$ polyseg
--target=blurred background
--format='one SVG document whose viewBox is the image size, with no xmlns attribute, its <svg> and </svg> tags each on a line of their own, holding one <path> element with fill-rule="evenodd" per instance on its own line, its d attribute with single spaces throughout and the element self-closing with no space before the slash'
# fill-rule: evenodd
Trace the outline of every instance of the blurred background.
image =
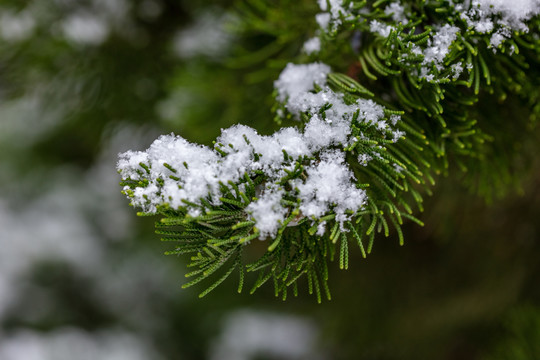
<svg viewBox="0 0 540 360">
<path fill-rule="evenodd" d="M 0 360 L 103 360 L 226 359 L 540 359 L 540 160 L 535 158 L 540 138 L 538 129 L 531 129 L 520 150 L 531 158 L 521 178 L 520 190 L 490 203 L 469 193 L 461 184 L 459 175 L 440 179 L 420 218 L 427 224 L 423 229 L 411 223 L 405 226 L 406 246 L 400 247 L 396 238 L 379 238 L 370 257 L 364 259 L 354 250 L 349 271 L 339 271 L 334 263 L 329 277 L 333 299 L 318 306 L 314 298 L 304 295 L 281 302 L 268 287 L 253 295 L 237 294 L 234 282 L 226 282 L 206 298 L 198 299 L 199 288 L 181 289 L 186 271 L 184 259 L 162 254 L 170 248 L 153 233 L 153 218 L 138 218 L 121 193 L 115 166 L 118 152 L 146 149 L 158 135 L 173 132 L 195 142 L 210 145 L 221 129 L 240 122 L 268 134 L 277 128 L 272 116 L 272 83 L 286 63 L 299 57 L 302 43 L 313 34 L 317 5 L 314 0 L 276 1 L 275 11 L 263 15 L 271 21 L 257 22 L 257 1 L 199 0 L 0 0 Z M 279 7 L 286 4 L 295 12 L 285 21 Z"/>
</svg>

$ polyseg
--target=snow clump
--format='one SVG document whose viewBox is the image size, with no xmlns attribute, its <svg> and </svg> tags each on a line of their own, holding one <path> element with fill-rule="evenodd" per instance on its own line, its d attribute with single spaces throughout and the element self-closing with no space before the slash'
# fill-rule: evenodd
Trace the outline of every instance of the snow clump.
<svg viewBox="0 0 540 360">
<path fill-rule="evenodd" d="M 317 0 L 322 13 L 317 14 L 316 17 L 317 22 L 321 28 L 326 31 L 336 30 L 338 26 L 342 24 L 342 17 L 346 19 L 351 19 L 352 15 L 350 11 L 344 7 L 344 0 Z"/>
<path fill-rule="evenodd" d="M 365 206 L 367 199 L 365 190 L 356 188 L 354 176 L 345 159 L 345 148 L 357 140 L 351 137 L 351 120 L 356 116 L 357 121 L 364 123 L 385 134 L 390 134 L 396 142 L 404 133 L 392 129 L 400 117 L 392 115 L 389 125 L 385 119 L 384 108 L 371 100 L 359 99 L 351 104 L 344 101 L 343 94 L 334 92 L 325 83 L 331 68 L 321 62 L 302 65 L 288 64 L 275 83 L 278 99 L 292 115 L 299 116 L 301 112 L 310 116 L 302 131 L 295 127 L 283 128 L 269 136 L 260 135 L 252 128 L 242 125 L 236 125 L 224 130 L 218 138 L 214 149 L 191 143 L 181 137 L 172 134 L 159 137 L 145 152 L 129 151 L 119 155 L 118 169 L 123 179 L 143 183 L 134 189 L 126 185 L 124 189 L 132 204 L 146 212 L 155 213 L 166 204 L 173 209 L 186 208 L 190 216 L 200 216 L 205 208 L 201 199 L 215 206 L 220 204 L 224 185 L 238 183 L 241 190 L 246 174 L 252 177 L 263 172 L 265 180 L 257 189 L 257 197 L 245 208 L 251 219 L 255 222 L 261 238 L 275 236 L 292 209 L 282 204 L 285 196 L 299 198 L 298 209 L 302 216 L 315 220 L 331 213 L 336 213 L 336 219 L 342 226 L 351 213 L 357 212 Z M 304 166 L 303 176 L 287 180 L 292 190 L 285 191 L 282 181 L 300 165 Z M 321 91 L 315 92 L 316 86 Z"/>
<path fill-rule="evenodd" d="M 527 21 L 540 14 L 540 0 L 475 0 L 462 3 L 455 4 L 456 11 L 461 12 L 461 17 L 467 24 L 470 27 L 480 34 L 492 34 L 490 44 L 494 49 L 498 47 L 506 40 L 510 38 L 513 31 L 517 31 L 528 32 Z"/>
</svg>

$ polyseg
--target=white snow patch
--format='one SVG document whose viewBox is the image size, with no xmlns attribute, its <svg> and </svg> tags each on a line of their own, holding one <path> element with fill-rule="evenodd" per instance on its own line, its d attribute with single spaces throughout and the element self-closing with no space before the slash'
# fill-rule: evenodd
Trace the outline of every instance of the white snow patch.
<svg viewBox="0 0 540 360">
<path fill-rule="evenodd" d="M 275 236 L 280 225 L 284 220 L 288 210 L 282 206 L 280 202 L 284 194 L 283 190 L 275 190 L 273 191 L 268 191 L 260 198 L 256 201 L 251 203 L 247 208 L 247 210 L 251 215 L 257 224 L 256 226 L 260 233 L 260 238 L 263 239 L 267 236 Z"/>
<path fill-rule="evenodd" d="M 320 27 L 324 30 L 335 30 L 338 26 L 342 24 L 342 17 L 345 19 L 349 19 L 353 17 L 349 10 L 345 9 L 343 2 L 343 0 L 318 0 L 318 4 L 323 12 L 316 15 L 316 19 Z"/>
<path fill-rule="evenodd" d="M 258 356 L 263 356 L 274 359 L 308 359 L 319 360 L 325 358 L 316 349 L 316 341 L 318 337 L 318 329 L 311 321 L 300 317 L 289 315 L 250 310 L 241 310 L 232 313 L 226 317 L 221 333 L 215 340 L 210 349 L 209 360 L 246 360 L 253 359 Z"/>
<path fill-rule="evenodd" d="M 385 38 L 389 36 L 394 27 L 390 25 L 387 25 L 377 20 L 372 20 L 370 23 L 370 31 L 373 33 L 379 34 L 380 36 L 385 37 Z"/>
<path fill-rule="evenodd" d="M 344 214 L 348 210 L 355 211 L 361 208 L 365 205 L 367 198 L 365 191 L 361 189 L 357 189 L 353 182 L 354 176 L 346 164 L 343 152 L 335 151 L 329 151 L 321 154 L 321 158 L 319 162 L 314 162 L 307 170 L 307 180 L 304 182 L 296 181 L 295 185 L 299 192 L 301 201 L 300 209 L 303 215 L 310 217 L 320 218 L 327 212 L 329 208 L 333 208 L 337 215 Z"/>
<path fill-rule="evenodd" d="M 213 12 L 205 12 L 195 19 L 195 22 L 188 27 L 180 31 L 174 36 L 173 43 L 173 48 L 176 55 L 181 58 L 188 59 L 199 56 L 203 56 L 210 59 L 220 59 L 227 52 L 231 45 L 234 38 L 231 33 L 226 30 L 226 25 L 232 21 L 232 17 L 229 13 L 221 14 L 217 14 Z"/>
<path fill-rule="evenodd" d="M 319 37 L 314 37 L 309 39 L 304 43 L 303 47 L 303 51 L 307 54 L 309 55 L 320 52 L 321 46 L 321 41 Z"/>
<path fill-rule="evenodd" d="M 36 21 L 32 14 L 27 11 L 23 11 L 16 13 L 6 10 L 0 12 L 0 37 L 7 41 L 21 41 L 29 38 L 32 34 L 36 25 Z"/>
<path fill-rule="evenodd" d="M 386 7 L 384 11 L 386 15 L 391 15 L 393 20 L 398 23 L 400 22 L 404 24 L 408 24 L 408 20 L 405 14 L 405 10 L 403 6 L 399 3 L 398 2 L 394 2 L 392 3 L 391 3 Z"/>
<path fill-rule="evenodd" d="M 303 65 L 297 65 L 289 63 L 282 72 L 279 77 L 274 83 L 275 88 L 278 90 L 278 101 L 285 102 L 289 98 L 294 98 L 314 89 L 314 84 L 315 84 L 321 87 L 326 83 L 326 77 L 331 70 L 328 65 L 321 63 L 314 63 Z"/>
<path fill-rule="evenodd" d="M 89 45 L 99 45 L 104 42 L 110 31 L 108 23 L 102 18 L 90 13 L 72 14 L 64 20 L 61 26 L 65 37 L 74 42 Z"/>
</svg>

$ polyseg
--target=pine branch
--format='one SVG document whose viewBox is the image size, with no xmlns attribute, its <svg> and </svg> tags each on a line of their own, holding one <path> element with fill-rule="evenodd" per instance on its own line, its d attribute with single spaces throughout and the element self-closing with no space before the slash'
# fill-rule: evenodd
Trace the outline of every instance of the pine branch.
<svg viewBox="0 0 540 360">
<path fill-rule="evenodd" d="M 311 58 L 335 64 L 339 70 L 343 60 L 335 61 L 335 49 L 341 49 L 351 75 L 334 71 L 321 61 L 296 66 L 290 62 L 275 82 L 276 114 L 279 121 L 297 120 L 296 127 L 282 129 L 271 136 L 262 136 L 247 126 L 237 126 L 224 130 L 212 148 L 192 144 L 177 135 L 162 136 L 146 151 L 121 154 L 118 168 L 122 178 L 123 193 L 145 214 L 163 215 L 156 232 L 166 240 L 178 242 L 173 254 L 192 254 L 190 266 L 196 269 L 187 275 L 196 277 L 184 287 L 192 286 L 224 271 L 200 296 L 205 295 L 219 285 L 236 269 L 240 271 L 240 292 L 244 284 L 243 269 L 260 274 L 251 292 L 269 282 L 274 284 L 275 295 L 286 299 L 289 286 L 297 293 L 297 282 L 305 277 L 309 293 L 314 293 L 320 303 L 323 294 L 329 299 L 327 263 L 338 255 L 341 269 L 349 268 L 349 244 L 357 244 L 364 257 L 372 251 L 376 234 L 382 233 L 387 237 L 395 230 L 402 246 L 404 239 L 401 227 L 404 218 L 423 225 L 412 213 L 415 207 L 422 211 L 422 194 L 429 194 L 437 175 L 450 173 L 457 164 L 462 171 L 483 170 L 472 176 L 486 177 L 494 168 L 482 167 L 497 146 L 497 137 L 489 135 L 500 120 L 485 119 L 480 106 L 511 96 L 524 99 L 531 109 L 532 119 L 540 115 L 538 73 L 525 73 L 538 65 L 540 46 L 538 38 L 540 7 L 525 15 L 500 6 L 486 7 L 486 2 L 473 3 L 443 0 L 395 2 L 319 1 L 318 36 L 304 47 Z M 278 52 L 293 39 L 286 36 L 283 24 L 276 27 L 276 10 L 264 1 L 252 0 L 242 9 L 246 27 L 274 35 L 277 41 L 253 55 L 253 63 Z M 251 241 L 265 240 L 268 244 L 267 252 L 254 262 L 241 264 L 242 254 Z M 522 128 L 529 119 L 515 119 Z M 291 4 L 282 0 L 283 12 Z"/>
</svg>

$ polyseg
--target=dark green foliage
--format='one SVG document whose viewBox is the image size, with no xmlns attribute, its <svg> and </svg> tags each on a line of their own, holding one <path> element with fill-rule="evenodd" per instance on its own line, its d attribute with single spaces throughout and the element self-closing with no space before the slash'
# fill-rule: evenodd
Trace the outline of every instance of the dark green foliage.
<svg viewBox="0 0 540 360">
<path fill-rule="evenodd" d="M 414 215 L 415 210 L 423 211 L 423 194 L 429 194 L 437 176 L 460 170 L 465 174 L 464 182 L 488 198 L 503 195 L 512 184 L 518 183 L 519 174 L 511 165 L 515 159 L 507 150 L 513 148 L 540 113 L 537 102 L 540 97 L 538 19 L 531 21 L 529 33 L 515 33 L 494 52 L 490 45 L 489 36 L 476 33 L 459 20 L 453 7 L 444 2 L 411 1 L 413 11 L 408 23 L 397 23 L 386 38 L 370 32 L 370 20 L 392 21 L 383 10 L 384 1 L 351 3 L 369 10 L 354 18 L 342 18 L 341 27 L 320 36 L 325 45 L 318 58 L 343 72 L 328 75 L 328 84 L 334 91 L 344 94 L 345 101 L 350 104 L 360 98 L 371 99 L 385 106 L 387 121 L 393 116 L 402 116 L 396 126 L 406 134 L 398 142 L 390 141 L 391 133 L 381 135 L 370 123 L 358 122 L 358 112 L 351 121 L 351 137 L 357 140 L 344 149 L 348 154 L 347 160 L 354 172 L 359 187 L 367 190 L 368 202 L 364 209 L 349 214 L 350 220 L 342 227 L 331 213 L 318 220 L 305 218 L 299 211 L 299 200 L 290 184 L 291 180 L 305 177 L 303 167 L 316 158 L 304 158 L 297 161 L 295 170 L 281 180 L 289 197 L 282 202 L 289 211 L 275 238 L 267 240 L 267 251 L 257 260 L 245 262 L 244 248 L 259 237 L 258 231 L 245 209 L 256 195 L 256 186 L 266 182 L 264 174 L 247 175 L 241 183 L 222 184 L 222 205 L 214 206 L 210 198 L 202 204 L 185 204 L 200 209 L 201 216 L 191 217 L 184 209 L 170 209 L 166 203 L 157 210 L 164 218 L 156 224 L 158 234 L 166 235 L 164 240 L 179 242 L 172 254 L 192 254 L 190 267 L 195 268 L 187 277 L 195 277 L 185 287 L 194 285 L 211 277 L 216 279 L 200 296 L 206 295 L 236 270 L 240 273 L 240 291 L 244 282 L 244 270 L 259 274 L 250 292 L 269 282 L 274 284 L 275 294 L 285 300 L 291 288 L 297 294 L 297 281 L 306 278 L 309 293 L 314 293 L 320 303 L 323 295 L 329 298 L 327 262 L 339 258 L 340 269 L 348 269 L 349 245 L 357 243 L 364 257 L 372 251 L 377 234 L 388 236 L 395 230 L 401 244 L 405 243 L 401 227 L 405 219 L 423 225 Z M 304 26 L 298 22 L 299 17 L 314 11 L 311 2 L 280 1 L 276 4 L 261 0 L 241 1 L 239 31 L 265 37 L 265 46 L 233 60 L 234 66 L 249 67 L 267 61 L 249 76 L 252 81 L 264 79 L 291 60 L 305 59 L 304 55 L 296 56 Z M 450 47 L 443 66 L 431 68 L 432 80 L 419 76 L 425 66 L 423 57 L 413 50 L 427 45 L 436 25 L 448 21 L 462 30 Z M 506 119 L 485 108 L 495 102 L 528 105 L 530 118 Z M 275 104 L 274 110 L 286 113 L 277 122 L 289 121 L 292 117 L 282 104 Z M 357 53 L 349 46 L 350 38 L 361 34 L 361 45 Z M 318 225 L 327 221 L 327 231 L 321 236 L 316 234 Z M 357 158 L 362 153 L 374 160 L 362 165 Z M 134 188 L 147 185 L 143 182 L 131 183 L 123 183 Z M 455 76 L 453 69 L 459 66 L 466 70 Z M 225 156 L 227 151 L 216 144 L 216 150 Z M 300 117 L 306 122 L 312 114 L 306 113 Z M 282 18 L 289 10 L 294 13 Z"/>
<path fill-rule="evenodd" d="M 528 305 L 516 309 L 506 316 L 504 323 L 504 334 L 501 338 L 500 342 L 496 344 L 490 354 L 482 357 L 487 360 L 528 360 L 540 358 L 540 315 L 538 307 Z"/>
</svg>

